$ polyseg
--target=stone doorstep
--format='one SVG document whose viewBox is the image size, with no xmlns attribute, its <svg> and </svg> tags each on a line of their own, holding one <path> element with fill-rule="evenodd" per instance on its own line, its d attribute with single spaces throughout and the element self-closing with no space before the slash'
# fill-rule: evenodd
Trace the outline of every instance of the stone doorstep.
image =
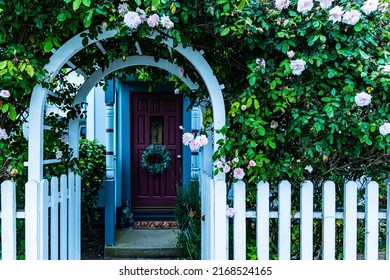
<svg viewBox="0 0 390 280">
<path fill-rule="evenodd" d="M 164 230 L 142 230 L 120 229 L 116 231 L 116 244 L 113 246 L 105 246 L 104 251 L 104 259 L 123 259 L 127 258 L 132 259 L 149 259 L 180 258 L 180 250 L 176 247 L 177 241 L 177 230 L 168 229 Z"/>
</svg>

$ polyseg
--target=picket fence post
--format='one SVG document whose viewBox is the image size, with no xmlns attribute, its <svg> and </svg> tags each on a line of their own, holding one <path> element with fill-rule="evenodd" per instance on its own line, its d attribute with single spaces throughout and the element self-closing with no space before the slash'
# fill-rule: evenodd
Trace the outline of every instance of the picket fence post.
<svg viewBox="0 0 390 280">
<path fill-rule="evenodd" d="M 344 185 L 344 221 L 343 244 L 343 252 L 345 260 L 356 260 L 357 254 L 357 186 L 356 182 L 350 181 Z"/>
<path fill-rule="evenodd" d="M 233 234 L 234 246 L 233 251 L 234 249 L 234 260 L 246 260 L 246 200 L 245 202 L 246 194 L 246 187 L 244 182 L 240 180 L 233 185 L 234 193 L 234 197 L 233 206 L 235 210 L 234 219 L 234 230 Z"/>
<path fill-rule="evenodd" d="M 68 195 L 68 191 L 67 176 L 63 174 L 63 175 L 60 176 L 60 193 L 61 197 L 60 198 L 60 259 L 65 261 L 68 257 L 67 247 L 68 237 L 67 216 L 68 209 L 67 204 Z"/>
<path fill-rule="evenodd" d="M 38 249 L 40 240 L 38 239 L 39 233 L 38 231 L 39 227 L 39 214 L 38 210 L 39 192 L 39 186 L 38 182 L 32 180 L 27 182 L 25 188 L 25 225 L 26 247 L 26 260 L 38 260 L 40 257 Z"/>
<path fill-rule="evenodd" d="M 74 248 L 75 240 L 75 218 L 74 220 L 75 214 L 75 204 L 76 206 L 75 199 L 75 180 L 74 173 L 69 171 L 68 176 L 68 214 L 67 212 L 68 220 L 67 218 L 68 224 L 68 259 L 73 260 L 75 259 L 75 246 Z"/>
<path fill-rule="evenodd" d="M 379 230 L 378 221 L 379 199 L 379 187 L 377 182 L 369 182 L 365 189 L 365 260 L 378 260 L 378 236 Z"/>
<path fill-rule="evenodd" d="M 39 192 L 39 204 L 38 208 L 39 214 L 39 233 L 40 231 L 39 239 L 39 243 L 40 259 L 47 260 L 49 257 L 49 249 L 48 245 L 49 241 L 48 216 L 48 209 L 49 205 L 48 200 L 48 180 L 41 180 Z"/>
<path fill-rule="evenodd" d="M 300 201 L 300 215 L 301 213 L 300 222 L 300 258 L 303 260 L 313 260 L 313 183 L 309 181 L 305 181 L 301 186 Z"/>
<path fill-rule="evenodd" d="M 327 260 L 335 260 L 335 242 L 336 238 L 335 229 L 335 223 L 336 201 L 336 194 L 335 183 L 331 181 L 326 181 L 323 186 L 323 191 L 322 196 L 323 202 L 322 217 L 323 221 L 322 228 L 322 259 Z"/>
<path fill-rule="evenodd" d="M 279 220 L 278 227 L 279 231 L 278 238 L 278 254 L 280 260 L 289 260 L 291 257 L 291 197 L 291 184 L 285 180 L 280 183 L 278 187 L 279 203 Z"/>
<path fill-rule="evenodd" d="M 16 188 L 14 183 L 9 180 L 5 180 L 1 185 L 1 214 L 1 238 L 2 260 L 16 260 L 16 248 L 17 244 L 16 231 Z"/>
<path fill-rule="evenodd" d="M 58 225 L 59 221 L 58 217 L 59 213 L 58 209 L 59 197 L 59 192 L 58 188 L 59 186 L 59 182 L 58 177 L 53 177 L 50 184 L 51 190 L 51 198 L 50 211 L 51 209 L 50 222 L 51 225 L 50 230 L 51 230 L 50 235 L 50 259 L 53 260 L 58 260 L 59 258 L 59 229 Z"/>
<path fill-rule="evenodd" d="M 226 207 L 226 203 L 225 199 L 220 198 L 226 198 L 227 192 L 226 187 L 226 183 L 222 180 L 214 180 L 215 187 L 214 200 L 215 209 L 214 212 L 214 239 L 214 259 L 219 260 L 224 260 L 228 259 L 227 234 L 227 228 Z"/>
<path fill-rule="evenodd" d="M 270 220 L 269 213 L 269 183 L 261 181 L 257 185 L 257 209 L 256 213 L 257 221 L 257 227 L 256 231 L 257 235 L 257 255 L 259 260 L 269 260 L 269 223 L 270 225 L 269 218 Z"/>
</svg>

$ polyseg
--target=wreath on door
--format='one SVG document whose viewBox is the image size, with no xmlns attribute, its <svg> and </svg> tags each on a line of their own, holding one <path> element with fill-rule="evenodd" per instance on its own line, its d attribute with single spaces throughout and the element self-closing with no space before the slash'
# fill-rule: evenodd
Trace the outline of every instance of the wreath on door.
<svg viewBox="0 0 390 280">
<path fill-rule="evenodd" d="M 149 174 L 153 175 L 162 174 L 170 165 L 171 158 L 169 152 L 164 145 L 157 145 L 153 144 L 149 146 L 148 146 L 143 153 L 141 159 L 141 166 L 146 169 Z"/>
</svg>

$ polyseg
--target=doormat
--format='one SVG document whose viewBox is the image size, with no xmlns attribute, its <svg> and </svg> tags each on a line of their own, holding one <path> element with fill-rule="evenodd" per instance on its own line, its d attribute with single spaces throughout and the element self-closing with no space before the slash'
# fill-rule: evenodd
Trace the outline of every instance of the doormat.
<svg viewBox="0 0 390 280">
<path fill-rule="evenodd" d="M 177 229 L 177 222 L 175 221 L 135 221 L 134 224 L 133 229 L 138 229 L 143 230 L 147 229 L 151 230 L 158 229 Z"/>
</svg>

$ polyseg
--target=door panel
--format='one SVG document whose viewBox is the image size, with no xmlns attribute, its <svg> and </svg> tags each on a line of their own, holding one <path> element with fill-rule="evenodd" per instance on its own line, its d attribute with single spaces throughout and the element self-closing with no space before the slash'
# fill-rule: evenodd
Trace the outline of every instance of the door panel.
<svg viewBox="0 0 390 280">
<path fill-rule="evenodd" d="M 132 205 L 134 209 L 173 208 L 175 205 L 175 188 L 181 177 L 181 158 L 176 157 L 181 154 L 182 147 L 181 142 L 181 132 L 179 127 L 182 123 L 182 98 L 178 95 L 162 93 L 131 93 L 131 121 L 132 141 L 131 145 L 132 163 L 131 173 L 132 181 Z M 140 163 L 144 150 L 151 144 L 161 144 L 165 145 L 171 155 L 170 167 L 160 175 L 152 175 L 142 168 Z"/>
</svg>

